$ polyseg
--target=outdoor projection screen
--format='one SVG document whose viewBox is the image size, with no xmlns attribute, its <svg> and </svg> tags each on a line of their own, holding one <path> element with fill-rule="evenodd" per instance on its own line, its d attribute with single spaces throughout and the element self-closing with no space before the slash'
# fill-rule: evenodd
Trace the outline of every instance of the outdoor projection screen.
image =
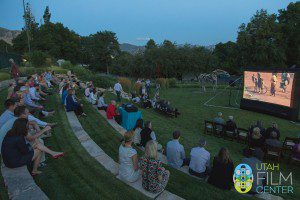
<svg viewBox="0 0 300 200">
<path fill-rule="evenodd" d="M 244 71 L 244 85 L 243 98 L 246 99 L 274 104 L 291 108 L 293 103 L 292 98 L 293 100 L 294 79 L 295 75 L 294 73 L 286 72 L 279 73 L 271 72 L 248 71 Z"/>
</svg>

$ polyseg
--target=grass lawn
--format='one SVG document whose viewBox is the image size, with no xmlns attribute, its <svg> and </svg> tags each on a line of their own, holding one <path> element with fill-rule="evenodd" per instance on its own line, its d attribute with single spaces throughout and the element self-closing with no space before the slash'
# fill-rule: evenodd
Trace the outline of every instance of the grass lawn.
<svg viewBox="0 0 300 200">
<path fill-rule="evenodd" d="M 215 93 L 209 92 L 205 93 L 201 93 L 199 88 L 173 88 L 171 89 L 161 91 L 161 97 L 170 100 L 172 105 L 178 108 L 182 114 L 178 118 L 170 119 L 158 113 L 151 109 L 142 109 L 142 115 L 144 119 L 152 121 L 153 128 L 156 133 L 159 142 L 165 146 L 168 141 L 172 138 L 172 132 L 179 129 L 182 133 L 181 142 L 184 145 L 187 155 L 189 155 L 190 149 L 196 146 L 200 137 L 204 137 L 207 141 L 207 148 L 211 155 L 216 155 L 221 147 L 227 147 L 236 166 L 243 159 L 242 150 L 246 145 L 231 141 L 226 140 L 212 136 L 203 134 L 205 119 L 212 119 L 217 113 L 221 111 L 226 119 L 229 115 L 233 115 L 239 127 L 247 128 L 258 119 L 262 120 L 267 128 L 271 122 L 276 121 L 281 132 L 281 141 L 287 136 L 292 137 L 297 137 L 300 132 L 300 126 L 292 123 L 286 120 L 267 115 L 257 113 L 243 110 L 208 107 L 203 105 L 205 102 L 215 95 Z M 291 172 L 293 172 L 293 180 L 294 194 L 284 195 L 279 195 L 287 199 L 300 199 L 300 176 L 299 171 L 300 167 L 294 164 L 289 166 L 284 158 L 280 164 L 281 172 L 286 176 Z M 218 96 L 210 102 L 210 104 L 217 105 L 228 106 L 228 91 L 225 91 L 224 93 Z M 276 173 L 273 176 L 273 180 L 277 180 L 280 174 Z M 232 96 L 231 103 L 238 93 L 235 91 Z M 107 94 L 107 99 L 115 98 L 112 94 Z M 216 194 L 212 191 L 208 192 L 211 197 Z M 171 177 L 173 181 L 174 172 Z M 275 162 L 269 160 L 268 163 Z M 241 92 L 237 95 L 240 96 Z M 204 187 L 209 188 L 206 185 Z M 216 192 L 220 194 L 222 192 Z"/>
<path fill-rule="evenodd" d="M 170 180 L 167 186 L 167 190 L 180 196 L 186 199 L 199 199 L 200 197 L 203 199 L 245 199 L 246 197 L 234 192 L 220 190 L 202 181 L 193 178 L 181 172 L 170 167 L 166 166 L 171 172 Z M 118 150 L 120 143 L 121 135 L 111 128 L 107 121 L 88 103 L 84 100 L 84 110 L 87 114 L 87 117 L 79 118 L 79 120 L 85 130 L 96 143 L 110 156 L 116 161 L 118 161 Z M 138 153 L 142 156 L 142 151 Z"/>
<path fill-rule="evenodd" d="M 67 120 L 65 112 L 62 106 L 60 105 L 58 95 L 54 95 L 49 98 L 48 107 L 56 110 L 54 117 L 48 118 L 45 121 L 58 122 L 59 126 L 55 128 L 52 134 L 52 137 L 45 141 L 46 145 L 56 150 L 64 151 L 67 154 L 59 160 L 55 160 L 51 158 L 47 158 L 47 166 L 42 169 L 43 174 L 36 177 L 35 180 L 37 184 L 46 194 L 51 199 L 130 199 L 144 199 L 145 197 L 117 179 L 94 159 L 88 155 L 75 136 L 72 131 Z M 8 199 L 5 189 L 1 181 L 0 194 L 1 199 Z M 3 103 L 6 96 L 6 91 L 1 91 L 1 101 Z M 3 110 L 3 106 L 1 102 L 1 110 Z"/>
</svg>

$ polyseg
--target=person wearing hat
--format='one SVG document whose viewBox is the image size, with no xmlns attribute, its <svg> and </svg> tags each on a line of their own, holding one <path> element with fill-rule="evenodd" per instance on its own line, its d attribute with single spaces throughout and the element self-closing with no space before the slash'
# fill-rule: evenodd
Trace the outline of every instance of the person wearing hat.
<svg viewBox="0 0 300 200">
<path fill-rule="evenodd" d="M 191 149 L 190 156 L 189 173 L 200 178 L 205 178 L 208 174 L 209 176 L 210 168 L 210 153 L 205 149 L 206 145 L 206 140 L 202 138 L 202 139 L 199 140 L 199 146 Z"/>
<path fill-rule="evenodd" d="M 140 176 L 140 174 L 138 164 L 138 160 L 137 151 L 133 148 L 132 147 L 133 137 L 133 133 L 134 132 L 130 131 L 124 134 L 123 142 L 122 143 L 119 148 L 119 174 L 122 180 L 124 180 L 128 182 L 134 182 L 138 180 Z"/>
</svg>

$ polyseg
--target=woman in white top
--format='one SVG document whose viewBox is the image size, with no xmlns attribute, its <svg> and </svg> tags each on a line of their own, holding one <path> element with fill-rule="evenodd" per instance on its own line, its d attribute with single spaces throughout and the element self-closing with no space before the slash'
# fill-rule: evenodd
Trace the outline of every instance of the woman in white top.
<svg viewBox="0 0 300 200">
<path fill-rule="evenodd" d="M 140 133 L 143 128 L 143 123 L 144 125 L 143 119 L 138 119 L 136 122 L 136 124 L 133 130 L 134 131 L 133 142 L 136 145 L 140 145 L 141 140 L 141 136 Z"/>
<path fill-rule="evenodd" d="M 93 104 L 94 105 L 98 104 L 97 103 L 96 94 L 96 89 L 95 88 L 90 92 L 89 97 L 89 102 Z"/>
<path fill-rule="evenodd" d="M 98 106 L 98 110 L 105 110 L 105 112 L 108 106 L 105 102 L 104 99 L 104 94 L 102 91 L 99 96 L 98 103 L 97 108 Z"/>
<path fill-rule="evenodd" d="M 88 98 L 90 94 L 90 89 L 91 89 L 89 85 L 85 90 L 85 96 Z"/>
<path fill-rule="evenodd" d="M 131 130 L 130 132 L 126 132 L 124 135 L 124 140 L 122 144 L 120 145 L 119 150 L 119 174 L 121 179 L 126 181 L 129 182 L 134 182 L 138 180 L 140 176 L 140 174 L 138 166 L 138 162 L 137 151 L 134 149 L 132 147 L 133 132 Z"/>
</svg>

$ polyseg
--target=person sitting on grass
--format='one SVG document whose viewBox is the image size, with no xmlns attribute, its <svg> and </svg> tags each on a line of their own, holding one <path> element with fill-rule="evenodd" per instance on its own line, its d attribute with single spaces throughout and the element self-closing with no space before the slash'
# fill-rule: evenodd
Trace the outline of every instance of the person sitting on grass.
<svg viewBox="0 0 300 200">
<path fill-rule="evenodd" d="M 93 88 L 90 93 L 88 99 L 91 104 L 92 102 L 92 105 L 97 105 L 98 101 L 97 103 L 97 97 L 96 99 L 97 93 L 96 88 Z"/>
<path fill-rule="evenodd" d="M 165 188 L 168 182 L 170 174 L 170 172 L 163 167 L 162 163 L 158 158 L 158 145 L 156 141 L 150 140 L 146 145 L 145 151 L 145 155 L 140 158 L 139 162 L 139 166 L 142 172 L 142 187 L 146 190 L 153 193 L 158 193 L 162 192 Z"/>
<path fill-rule="evenodd" d="M 33 169 L 31 173 L 33 176 L 42 173 L 38 169 L 38 165 L 39 165 L 42 153 L 43 152 L 49 153 L 55 160 L 65 154 L 62 152 L 56 152 L 49 149 L 37 141 L 32 146 L 26 142 L 26 138 L 28 134 L 28 120 L 23 118 L 18 118 L 14 123 L 12 128 L 6 135 L 3 141 L 1 149 L 3 161 L 5 165 L 9 168 L 15 168 L 20 167 L 26 165 L 30 165 L 33 160 Z"/>
<path fill-rule="evenodd" d="M 145 124 L 145 126 L 140 133 L 141 139 L 141 143 L 140 143 L 142 147 L 145 147 L 148 141 L 152 140 L 156 141 L 156 137 L 155 133 L 152 129 L 152 123 L 150 121 L 146 121 Z"/>
<path fill-rule="evenodd" d="M 68 94 L 68 90 L 70 89 L 70 84 L 69 83 L 65 84 L 65 85 L 62 89 L 61 100 L 61 104 L 65 106 L 66 104 L 66 98 Z"/>
<path fill-rule="evenodd" d="M 77 101 L 75 95 L 75 90 L 73 89 L 69 89 L 68 92 L 68 94 L 66 98 L 66 111 L 69 112 L 74 111 L 74 113 L 78 116 L 86 116 L 86 115 L 83 111 L 83 104 L 82 104 L 78 102 Z"/>
<path fill-rule="evenodd" d="M 88 99 L 89 98 L 91 90 L 91 86 L 89 84 L 85 90 L 85 95 Z"/>
<path fill-rule="evenodd" d="M 138 160 L 137 151 L 131 146 L 133 141 L 133 133 L 134 132 L 130 131 L 124 134 L 124 140 L 120 146 L 119 149 L 119 174 L 121 178 L 122 179 L 128 182 L 134 182 L 138 180 L 140 176 L 138 164 Z"/>
<path fill-rule="evenodd" d="M 249 143 L 249 147 L 254 149 L 257 148 L 263 149 L 265 144 L 265 140 L 260 131 L 259 127 L 255 127 L 252 132 L 252 134 L 250 134 Z"/>
<path fill-rule="evenodd" d="M 222 147 L 219 152 L 217 156 L 214 157 L 212 170 L 209 177 L 208 182 L 209 183 L 221 189 L 226 190 L 230 190 L 233 184 L 233 179 L 234 165 L 230 157 L 229 152 L 227 148 Z"/>
<path fill-rule="evenodd" d="M 0 119 L 0 128 L 8 121 L 12 118 L 14 117 L 14 111 L 16 107 L 16 102 L 14 100 L 8 99 L 7 99 L 4 104 L 5 105 L 6 111 L 1 114 Z"/>
<path fill-rule="evenodd" d="M 227 122 L 226 123 L 226 131 L 228 131 L 233 132 L 233 136 L 236 137 L 238 132 L 236 122 L 234 120 L 233 116 L 229 116 L 229 118 Z"/>
<path fill-rule="evenodd" d="M 107 108 L 106 112 L 107 118 L 108 119 L 113 119 L 119 124 L 121 124 L 121 117 L 119 113 L 117 113 L 116 103 L 115 99 L 114 101 L 113 99 Z"/>
<path fill-rule="evenodd" d="M 14 82 L 10 83 L 8 88 L 7 99 L 10 99 L 12 94 L 13 94 L 14 90 L 15 86 L 16 88 L 16 84 L 17 83 Z"/>
<path fill-rule="evenodd" d="M 174 168 L 179 168 L 183 166 L 188 166 L 190 162 L 190 159 L 186 158 L 185 151 L 183 145 L 180 144 L 179 141 L 181 134 L 179 131 L 174 131 L 173 134 L 173 140 L 172 140 L 167 143 L 167 147 L 166 151 L 168 164 Z"/>
<path fill-rule="evenodd" d="M 206 140 L 204 139 L 200 139 L 199 142 L 199 146 L 191 149 L 190 156 L 189 173 L 200 178 L 204 178 L 210 174 L 210 153 L 205 149 L 206 145 Z"/>
<path fill-rule="evenodd" d="M 264 155 L 263 151 L 260 149 L 258 148 L 254 150 L 251 157 L 247 158 L 243 158 L 241 163 L 244 163 L 250 166 L 252 170 L 253 178 L 254 181 L 253 181 L 251 190 L 247 193 L 251 194 L 262 193 L 262 188 L 265 188 L 263 187 L 257 187 L 260 186 L 265 186 L 265 177 L 263 177 L 263 174 L 265 174 L 265 171 L 263 169 L 259 170 L 257 170 L 257 166 L 261 166 Z M 261 173 L 261 177 L 259 178 L 256 176 L 260 173 L 256 173 L 259 172 Z M 257 190 L 258 188 L 258 192 Z"/>
<path fill-rule="evenodd" d="M 102 110 L 106 111 L 106 110 L 108 106 L 105 102 L 104 99 L 104 94 L 102 91 L 99 95 L 98 102 L 98 106 L 97 104 L 98 110 Z"/>
<path fill-rule="evenodd" d="M 133 141 L 134 144 L 139 146 L 141 142 L 141 134 L 140 134 L 141 132 L 144 127 L 143 128 L 144 124 L 143 119 L 138 119 L 136 122 L 136 124 L 134 128 L 133 129 L 134 132 Z"/>
</svg>

